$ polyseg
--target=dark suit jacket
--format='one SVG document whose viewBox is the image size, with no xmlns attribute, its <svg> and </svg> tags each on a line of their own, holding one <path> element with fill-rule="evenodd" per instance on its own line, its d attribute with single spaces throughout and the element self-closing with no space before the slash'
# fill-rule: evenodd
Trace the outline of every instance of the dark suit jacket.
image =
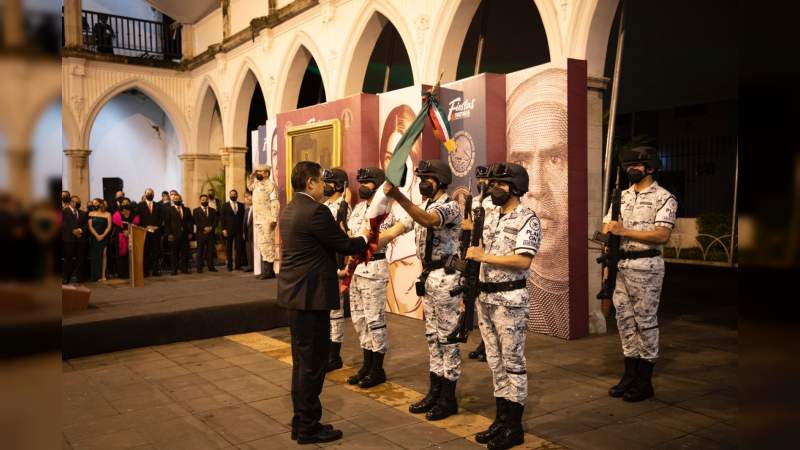
<svg viewBox="0 0 800 450">
<path fill-rule="evenodd" d="M 180 206 L 183 210 L 183 216 L 182 220 L 175 206 L 166 209 L 164 227 L 166 235 L 173 235 L 177 238 L 181 237 L 185 237 L 189 234 L 194 233 L 194 224 L 190 209 L 185 206 Z"/>
<path fill-rule="evenodd" d="M 202 206 L 194 209 L 193 214 L 193 219 L 196 226 L 196 236 L 206 236 L 203 232 L 203 227 L 213 227 L 208 236 L 214 236 L 214 229 L 218 222 L 218 214 L 215 208 L 208 207 L 208 214 L 204 213 Z"/>
<path fill-rule="evenodd" d="M 85 240 L 89 234 L 88 229 L 88 215 L 85 211 L 77 210 L 78 215 L 77 217 L 71 208 L 67 207 L 62 210 L 62 242 L 74 242 L 80 239 L 73 234 L 73 230 L 79 228 L 83 230 L 81 240 Z"/>
<path fill-rule="evenodd" d="M 242 235 L 244 220 L 245 206 L 242 202 L 237 202 L 237 212 L 235 215 L 231 206 L 230 202 L 226 202 L 222 208 L 222 228 L 227 231 L 228 236 Z"/>
<path fill-rule="evenodd" d="M 248 209 L 245 213 L 244 224 L 244 228 L 243 235 L 246 242 L 254 242 L 254 214 L 251 207 L 246 208 Z"/>
<path fill-rule="evenodd" d="M 301 193 L 296 193 L 279 218 L 281 242 L 283 246 L 280 270 L 277 279 L 279 304 L 286 308 L 300 310 L 327 310 L 339 308 L 339 290 L 335 255 L 337 252 L 348 255 L 365 252 L 367 245 L 363 237 L 349 238 L 335 222 L 328 208 L 322 204 Z"/>
<path fill-rule="evenodd" d="M 144 201 L 137 205 L 137 209 L 140 220 L 139 225 L 143 227 L 152 226 L 156 226 L 160 227 L 163 225 L 162 208 L 160 202 L 153 202 L 153 209 L 152 214 L 148 208 L 147 203 L 148 202 Z"/>
</svg>

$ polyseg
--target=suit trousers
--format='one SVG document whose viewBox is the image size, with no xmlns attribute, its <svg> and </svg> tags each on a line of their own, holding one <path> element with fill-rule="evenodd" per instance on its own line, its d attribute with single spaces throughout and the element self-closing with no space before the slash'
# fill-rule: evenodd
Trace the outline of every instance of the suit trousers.
<svg viewBox="0 0 800 450">
<path fill-rule="evenodd" d="M 245 259 L 243 239 L 241 233 L 234 233 L 236 234 L 226 236 L 226 263 L 228 268 L 234 268 L 239 269 L 243 264 Z"/>
<path fill-rule="evenodd" d="M 63 243 L 63 284 L 69 284 L 73 274 L 77 273 L 77 278 L 78 282 L 82 282 L 86 281 L 85 265 L 86 261 L 87 246 L 84 240 L 76 240 L 78 241 L 66 242 Z"/>
<path fill-rule="evenodd" d="M 294 414 L 292 420 L 292 428 L 300 433 L 312 432 L 317 428 L 322 415 L 322 409 L 319 397 L 323 386 L 325 375 L 325 367 L 330 346 L 329 332 L 330 334 L 329 310 L 289 310 L 289 323 L 291 334 L 291 343 L 293 363 L 292 370 L 292 386 L 291 391 Z"/>
<path fill-rule="evenodd" d="M 180 263 L 180 270 L 186 272 L 189 270 L 189 251 L 190 251 L 188 239 L 186 235 L 175 236 L 174 241 L 170 241 L 171 259 L 171 268 L 173 273 L 177 273 Z"/>
<path fill-rule="evenodd" d="M 146 276 L 158 271 L 158 258 L 161 250 L 160 239 L 160 234 L 158 233 L 147 232 L 145 237 L 144 256 L 144 273 Z M 127 271 L 125 271 L 125 275 L 127 276 Z M 120 268 L 120 272 L 124 271 Z"/>
<path fill-rule="evenodd" d="M 215 242 L 213 232 L 205 236 L 202 232 L 197 234 L 197 244 L 196 267 L 198 271 L 203 269 L 203 267 L 212 268 L 214 264 Z"/>
</svg>

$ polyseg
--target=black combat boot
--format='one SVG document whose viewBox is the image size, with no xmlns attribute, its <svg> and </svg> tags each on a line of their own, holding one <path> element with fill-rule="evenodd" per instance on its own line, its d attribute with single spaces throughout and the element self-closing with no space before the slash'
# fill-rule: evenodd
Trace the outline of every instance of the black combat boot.
<svg viewBox="0 0 800 450">
<path fill-rule="evenodd" d="M 326 373 L 343 367 L 343 362 L 340 355 L 341 345 L 343 344 L 336 342 L 331 342 L 330 352 L 326 366 Z"/>
<path fill-rule="evenodd" d="M 624 357 L 624 365 L 625 371 L 620 381 L 609 389 L 608 394 L 612 397 L 622 397 L 631 386 L 635 380 L 640 360 L 638 358 Z"/>
<path fill-rule="evenodd" d="M 360 388 L 369 388 L 380 384 L 386 382 L 386 376 L 383 367 L 384 353 L 373 352 L 372 357 L 372 362 L 371 367 L 367 375 L 360 380 L 358 384 Z"/>
<path fill-rule="evenodd" d="M 468 354 L 469 359 L 480 359 L 480 358 L 482 354 L 485 362 L 485 345 L 483 341 L 481 341 L 477 348 Z"/>
<path fill-rule="evenodd" d="M 524 410 L 524 405 L 513 401 L 507 401 L 507 410 L 504 425 L 501 430 L 488 444 L 488 449 L 493 450 L 505 450 L 524 443 L 524 434 L 521 421 Z"/>
<path fill-rule="evenodd" d="M 487 430 L 477 433 L 474 440 L 481 444 L 486 444 L 501 432 L 505 424 L 508 401 L 504 398 L 500 397 L 496 397 L 496 417 L 494 421 Z"/>
<path fill-rule="evenodd" d="M 356 374 L 352 375 L 347 379 L 347 383 L 351 385 L 357 385 L 361 379 L 363 379 L 367 374 L 372 364 L 373 352 L 370 350 L 362 349 L 363 353 L 363 362 L 361 367 Z"/>
<path fill-rule="evenodd" d="M 426 413 L 426 419 L 432 421 L 444 419 L 458 412 L 458 406 L 455 394 L 457 380 L 449 380 L 442 376 L 441 381 L 441 392 L 438 400 L 434 406 Z"/>
<path fill-rule="evenodd" d="M 624 394 L 623 399 L 627 402 L 637 402 L 641 401 L 654 396 L 654 390 L 652 384 L 652 376 L 654 365 L 654 363 L 641 359 L 638 364 L 636 377 L 631 386 Z"/>
<path fill-rule="evenodd" d="M 423 399 L 409 406 L 409 412 L 416 414 L 427 413 L 435 405 L 439 398 L 441 391 L 441 381 L 443 378 L 430 371 L 429 375 L 430 379 L 430 387 L 428 392 Z"/>
<path fill-rule="evenodd" d="M 276 274 L 274 270 L 274 263 L 272 262 L 266 262 L 267 268 L 268 270 L 267 279 L 272 279 L 276 278 Z"/>
</svg>

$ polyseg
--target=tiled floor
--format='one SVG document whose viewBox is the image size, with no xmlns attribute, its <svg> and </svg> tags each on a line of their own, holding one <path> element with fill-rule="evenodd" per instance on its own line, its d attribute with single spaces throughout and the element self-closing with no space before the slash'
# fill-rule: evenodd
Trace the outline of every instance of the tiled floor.
<svg viewBox="0 0 800 450">
<path fill-rule="evenodd" d="M 78 449 L 154 448 L 175 449 L 237 448 L 242 449 L 279 449 L 297 446 L 289 438 L 289 420 L 291 416 L 288 328 L 266 332 L 158 346 L 68 360 L 63 363 L 63 447 Z M 607 396 L 606 389 L 618 378 L 621 364 L 616 333 L 568 342 L 537 335 L 527 336 L 529 395 L 524 418 L 527 433 L 525 448 L 701 448 L 706 449 L 735 447 L 737 342 L 737 329 L 680 318 L 662 321 L 662 358 L 655 370 L 656 398 L 633 405 Z M 324 445 L 352 449 L 368 448 L 443 449 L 480 448 L 471 437 L 490 423 L 494 413 L 490 374 L 485 364 L 465 358 L 476 342 L 462 348 L 464 371 L 457 390 L 461 414 L 433 424 L 407 412 L 407 405 L 427 390 L 427 358 L 422 322 L 389 315 L 390 350 L 385 365 L 391 382 L 365 391 L 343 382 L 353 370 L 349 367 L 329 374 L 322 396 L 323 420 L 345 431 L 343 440 Z M 343 355 L 346 365 L 357 368 L 360 358 L 351 327 L 347 327 Z"/>
</svg>

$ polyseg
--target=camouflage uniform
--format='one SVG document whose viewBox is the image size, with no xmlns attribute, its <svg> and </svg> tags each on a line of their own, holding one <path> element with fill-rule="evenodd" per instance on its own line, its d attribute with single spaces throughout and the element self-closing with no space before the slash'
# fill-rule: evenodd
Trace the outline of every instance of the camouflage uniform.
<svg viewBox="0 0 800 450">
<path fill-rule="evenodd" d="M 343 302 L 344 300 L 340 294 L 339 308 L 330 311 L 330 338 L 332 342 L 339 343 L 343 343 L 344 327 L 344 319 Z M 324 205 L 328 207 L 335 220 L 337 217 L 341 202 L 341 198 L 333 202 L 325 200 Z M 347 215 L 349 221 L 350 214 L 349 207 Z"/>
<path fill-rule="evenodd" d="M 446 344 L 447 338 L 456 328 L 460 312 L 461 300 L 460 296 L 451 296 L 450 291 L 458 285 L 459 277 L 458 273 L 448 274 L 443 268 L 431 271 L 425 285 L 425 294 L 423 298 L 426 337 L 429 349 L 429 371 L 452 381 L 458 380 L 461 372 L 461 357 L 458 343 Z M 440 226 L 433 228 L 434 236 L 432 242 L 433 247 L 431 255 L 432 261 L 442 260 L 446 256 L 458 254 L 462 217 L 460 206 L 445 193 L 437 201 L 429 202 L 423 207 L 427 211 L 436 211 L 442 219 Z M 403 224 L 404 232 L 415 230 L 417 249 L 417 257 L 424 260 L 427 229 L 423 226 L 416 223 L 408 216 L 398 220 Z"/>
<path fill-rule="evenodd" d="M 495 397 L 523 404 L 527 396 L 527 382 L 525 350 L 525 344 L 529 306 L 529 296 L 526 287 L 514 290 L 492 293 L 481 292 L 478 301 L 478 317 L 480 330 L 485 346 L 487 362 L 492 372 Z M 500 216 L 501 209 L 496 207 L 488 210 L 484 223 L 483 233 L 484 253 L 499 256 L 518 254 L 536 255 L 541 241 L 541 223 L 532 210 L 520 204 L 510 213 Z M 528 279 L 530 269 L 514 270 L 481 263 L 480 281 L 495 283 Z"/>
<path fill-rule="evenodd" d="M 385 316 L 388 280 L 388 263 L 385 258 L 377 261 L 371 261 L 367 264 L 359 264 L 355 269 L 350 287 L 351 318 L 359 338 L 361 348 L 367 350 L 378 353 L 386 353 L 388 346 L 388 339 Z M 355 206 L 348 221 L 348 228 L 354 232 L 362 230 L 368 227 L 369 223 L 367 216 L 368 202 L 363 200 Z M 390 214 L 380 226 L 381 232 L 394 224 L 393 216 Z M 385 253 L 385 247 L 376 250 L 376 254 Z"/>
<path fill-rule="evenodd" d="M 253 179 L 247 188 L 252 191 L 254 234 L 256 244 L 263 261 L 271 263 L 275 262 L 275 228 L 272 227 L 277 223 L 280 208 L 276 186 L 268 176 L 261 180 Z"/>
<path fill-rule="evenodd" d="M 632 358 L 638 358 L 653 362 L 658 358 L 659 344 L 659 335 L 657 314 L 664 273 L 664 262 L 661 256 L 634 259 L 621 259 L 618 265 L 619 269 L 613 299 L 613 303 L 616 309 L 617 326 L 620 334 L 624 356 Z M 620 221 L 625 229 L 641 231 L 651 231 L 658 227 L 673 229 L 677 210 L 677 202 L 670 192 L 660 186 L 655 181 L 643 191 L 637 193 L 633 186 L 622 192 L 620 206 Z M 623 237 L 621 241 L 621 250 L 628 252 L 655 249 L 662 249 L 659 245 L 643 243 Z M 603 222 L 608 223 L 611 217 L 610 209 Z"/>
</svg>

